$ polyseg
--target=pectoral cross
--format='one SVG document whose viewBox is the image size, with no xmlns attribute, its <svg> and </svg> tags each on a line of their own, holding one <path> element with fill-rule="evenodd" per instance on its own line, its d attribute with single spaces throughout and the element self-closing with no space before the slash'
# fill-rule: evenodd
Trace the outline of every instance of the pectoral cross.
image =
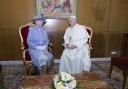
<svg viewBox="0 0 128 89">
<path fill-rule="evenodd" d="M 70 35 L 69 40 L 69 46 L 71 46 L 71 41 L 72 39 Z"/>
<path fill-rule="evenodd" d="M 70 35 L 69 40 L 70 43 L 72 39 Z"/>
</svg>

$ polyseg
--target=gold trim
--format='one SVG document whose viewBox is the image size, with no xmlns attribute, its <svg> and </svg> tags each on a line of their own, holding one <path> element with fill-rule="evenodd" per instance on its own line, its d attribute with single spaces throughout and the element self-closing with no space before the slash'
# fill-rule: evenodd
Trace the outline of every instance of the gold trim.
<svg viewBox="0 0 128 89">
<path fill-rule="evenodd" d="M 21 40 L 21 49 L 24 49 L 23 38 L 21 34 L 22 27 L 23 28 L 27 26 L 34 26 L 34 24 L 32 23 L 28 23 L 24 25 L 21 25 L 19 28 L 19 33 Z"/>
<path fill-rule="evenodd" d="M 92 28 L 88 27 L 83 25 L 83 26 L 85 29 L 90 31 L 89 37 L 90 35 L 89 42 L 89 49 L 93 49 L 92 44 L 91 46 L 91 41 L 93 33 L 93 32 Z"/>
<path fill-rule="evenodd" d="M 27 64 L 33 62 L 31 61 L 26 61 L 25 58 L 25 52 L 29 50 L 28 49 L 24 49 L 23 38 L 21 34 L 22 27 L 23 28 L 27 26 L 34 26 L 34 24 L 32 23 L 28 23 L 24 25 L 21 25 L 19 28 L 19 33 L 21 40 L 21 49 L 23 50 L 22 53 L 23 61 L 25 69 L 25 75 L 28 75 L 27 70 Z"/>
</svg>

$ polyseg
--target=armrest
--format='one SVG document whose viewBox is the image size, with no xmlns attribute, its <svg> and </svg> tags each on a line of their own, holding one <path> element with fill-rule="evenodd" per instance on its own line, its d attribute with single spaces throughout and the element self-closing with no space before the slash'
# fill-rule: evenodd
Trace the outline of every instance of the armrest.
<svg viewBox="0 0 128 89">
<path fill-rule="evenodd" d="M 89 50 L 93 49 L 91 42 L 92 38 L 93 32 L 92 28 L 85 26 L 83 27 L 86 29 L 90 37 L 88 40 L 89 48 Z M 90 32 L 88 32 L 88 31 L 89 31 Z"/>
<path fill-rule="evenodd" d="M 52 47 L 53 45 L 50 41 L 48 44 L 48 49 L 51 54 L 52 52 Z"/>
<path fill-rule="evenodd" d="M 21 50 L 24 50 L 24 46 L 22 42 L 21 43 Z"/>
</svg>

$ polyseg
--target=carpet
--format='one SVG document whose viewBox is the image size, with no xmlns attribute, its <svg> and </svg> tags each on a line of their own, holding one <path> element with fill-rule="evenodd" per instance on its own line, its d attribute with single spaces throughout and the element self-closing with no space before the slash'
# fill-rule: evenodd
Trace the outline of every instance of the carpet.
<svg viewBox="0 0 128 89">
<path fill-rule="evenodd" d="M 114 67 L 112 74 L 111 79 L 108 78 L 108 74 L 109 70 L 110 62 L 100 62 L 98 61 L 94 62 L 94 61 L 92 62 L 91 71 L 94 71 L 98 73 L 100 77 L 110 85 L 112 86 L 112 89 L 121 89 L 122 85 L 123 78 L 122 73 L 123 72 L 118 69 Z M 18 87 L 20 84 L 20 83 L 24 77 L 24 66 L 22 65 L 2 65 L 2 70 L 4 77 L 4 84 L 1 88 L 0 86 L 0 89 L 18 89 Z M 56 74 L 58 73 L 59 64 L 56 64 L 53 69 L 54 71 L 51 73 Z M 126 87 L 125 89 L 128 89 L 128 82 L 127 80 Z"/>
</svg>

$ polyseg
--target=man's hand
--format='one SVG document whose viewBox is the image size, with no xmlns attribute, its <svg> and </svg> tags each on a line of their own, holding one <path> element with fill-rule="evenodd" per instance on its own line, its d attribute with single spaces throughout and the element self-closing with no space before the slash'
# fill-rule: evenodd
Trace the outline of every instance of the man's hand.
<svg viewBox="0 0 128 89">
<path fill-rule="evenodd" d="M 78 47 L 75 45 L 71 45 L 70 49 L 74 49 Z"/>
<path fill-rule="evenodd" d="M 74 49 L 78 47 L 77 46 L 72 44 L 66 44 L 65 47 L 70 49 Z"/>
</svg>

